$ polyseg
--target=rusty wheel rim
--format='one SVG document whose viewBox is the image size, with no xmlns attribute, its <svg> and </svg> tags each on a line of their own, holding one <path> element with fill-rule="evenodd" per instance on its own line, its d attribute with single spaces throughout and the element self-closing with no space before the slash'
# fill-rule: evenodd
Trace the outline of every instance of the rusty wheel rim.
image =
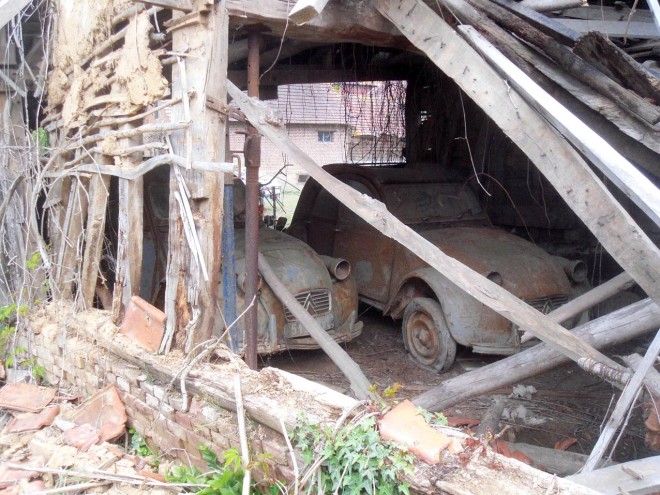
<svg viewBox="0 0 660 495">
<path fill-rule="evenodd" d="M 440 339 L 432 317 L 424 312 L 417 311 L 410 318 L 406 329 L 407 333 L 407 340 L 410 347 L 411 354 L 421 363 L 425 365 L 432 365 L 437 359 L 441 351 L 440 346 Z"/>
</svg>

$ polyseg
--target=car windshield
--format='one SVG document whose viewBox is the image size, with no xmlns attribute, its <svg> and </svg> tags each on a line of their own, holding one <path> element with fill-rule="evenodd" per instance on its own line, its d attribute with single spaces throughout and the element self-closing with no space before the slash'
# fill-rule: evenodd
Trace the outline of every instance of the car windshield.
<svg viewBox="0 0 660 495">
<path fill-rule="evenodd" d="M 442 184 L 434 183 L 418 183 L 414 184 L 401 184 L 385 185 L 384 190 L 384 197 L 388 210 L 403 222 L 407 224 L 413 224 L 431 222 L 441 222 L 478 219 L 482 220 L 486 219 L 478 200 L 470 188 L 458 183 L 446 183 Z"/>
</svg>

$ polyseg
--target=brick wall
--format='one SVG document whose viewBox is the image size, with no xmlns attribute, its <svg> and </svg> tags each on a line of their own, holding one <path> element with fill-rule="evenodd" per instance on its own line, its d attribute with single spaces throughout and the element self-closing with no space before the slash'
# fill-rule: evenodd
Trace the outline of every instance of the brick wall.
<svg viewBox="0 0 660 495">
<path fill-rule="evenodd" d="M 271 455 L 274 465 L 274 475 L 281 479 L 293 479 L 290 455 L 275 417 L 281 417 L 290 429 L 302 410 L 318 421 L 336 421 L 343 409 L 354 405 L 354 400 L 320 385 L 281 371 L 268 368 L 258 373 L 248 369 L 240 359 L 233 358 L 213 364 L 205 363 L 191 371 L 187 384 L 188 400 L 184 398 L 173 375 L 183 367 L 183 357 L 175 352 L 163 357 L 149 354 L 117 331 L 108 313 L 97 310 L 75 314 L 63 305 L 51 304 L 30 319 L 29 348 L 46 370 L 47 381 L 88 397 L 109 383 L 116 386 L 125 405 L 130 425 L 146 437 L 148 443 L 160 453 L 168 454 L 186 463 L 193 463 L 202 468 L 206 467 L 199 454 L 198 446 L 203 442 L 219 454 L 232 446 L 240 450 L 238 425 L 233 402 L 233 376 L 239 374 L 247 418 L 247 431 L 252 458 L 263 452 Z"/>
</svg>

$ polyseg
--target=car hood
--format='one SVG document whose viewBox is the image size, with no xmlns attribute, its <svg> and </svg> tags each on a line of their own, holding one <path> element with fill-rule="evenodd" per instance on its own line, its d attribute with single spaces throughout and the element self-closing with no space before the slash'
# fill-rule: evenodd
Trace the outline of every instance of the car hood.
<svg viewBox="0 0 660 495">
<path fill-rule="evenodd" d="M 268 261 L 276 275 L 294 295 L 313 289 L 323 288 L 332 289 L 332 279 L 322 259 L 307 245 L 301 241 L 276 230 L 264 227 L 259 229 L 259 250 Z M 235 246 L 236 268 L 237 276 L 245 272 L 245 229 L 235 229 Z"/>
<path fill-rule="evenodd" d="M 572 291 L 570 283 L 558 260 L 530 242 L 499 229 L 484 227 L 458 227 L 419 232 L 421 235 L 437 246 L 448 255 L 460 261 L 484 276 L 497 271 L 503 278 L 502 286 L 521 299 L 530 299 L 558 295 L 570 295 Z"/>
</svg>

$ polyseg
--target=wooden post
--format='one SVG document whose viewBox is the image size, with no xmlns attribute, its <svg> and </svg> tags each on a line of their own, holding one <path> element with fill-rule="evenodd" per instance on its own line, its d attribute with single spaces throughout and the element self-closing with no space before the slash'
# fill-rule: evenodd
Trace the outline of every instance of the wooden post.
<svg viewBox="0 0 660 495">
<path fill-rule="evenodd" d="M 176 167 L 172 167 L 170 183 L 170 217 L 168 262 L 166 280 L 165 310 L 167 317 L 167 332 L 180 347 L 190 351 L 194 343 L 208 340 L 216 323 L 216 312 L 221 261 L 222 213 L 224 178 L 222 173 L 183 170 L 178 179 Z M 227 100 L 225 87 L 227 64 L 228 21 L 225 1 L 194 0 L 192 10 L 200 13 L 198 20 L 173 31 L 173 50 L 178 53 L 189 53 L 191 57 L 181 57 L 173 72 L 172 95 L 184 99 L 175 108 L 175 120 L 189 123 L 188 130 L 173 132 L 171 139 L 175 153 L 184 157 L 191 166 L 193 161 L 224 162 L 226 120 L 223 115 L 207 106 L 207 96 L 223 103 Z M 206 275 L 199 260 L 194 259 L 184 233 L 181 206 L 189 205 L 198 239 Z M 160 350 L 167 350 L 171 341 L 167 340 Z M 186 188 L 191 193 L 188 198 L 185 193 Z M 176 12 L 175 19 L 183 14 Z"/>
<path fill-rule="evenodd" d="M 413 44 L 426 53 L 435 64 L 457 83 L 520 148 L 541 171 L 562 197 L 613 257 L 656 302 L 660 302 L 660 251 L 612 196 L 576 151 L 533 109 L 509 87 L 505 81 L 442 19 L 420 0 L 401 0 L 393 2 L 378 0 L 374 5 L 384 16 L 390 19 Z"/>
</svg>

